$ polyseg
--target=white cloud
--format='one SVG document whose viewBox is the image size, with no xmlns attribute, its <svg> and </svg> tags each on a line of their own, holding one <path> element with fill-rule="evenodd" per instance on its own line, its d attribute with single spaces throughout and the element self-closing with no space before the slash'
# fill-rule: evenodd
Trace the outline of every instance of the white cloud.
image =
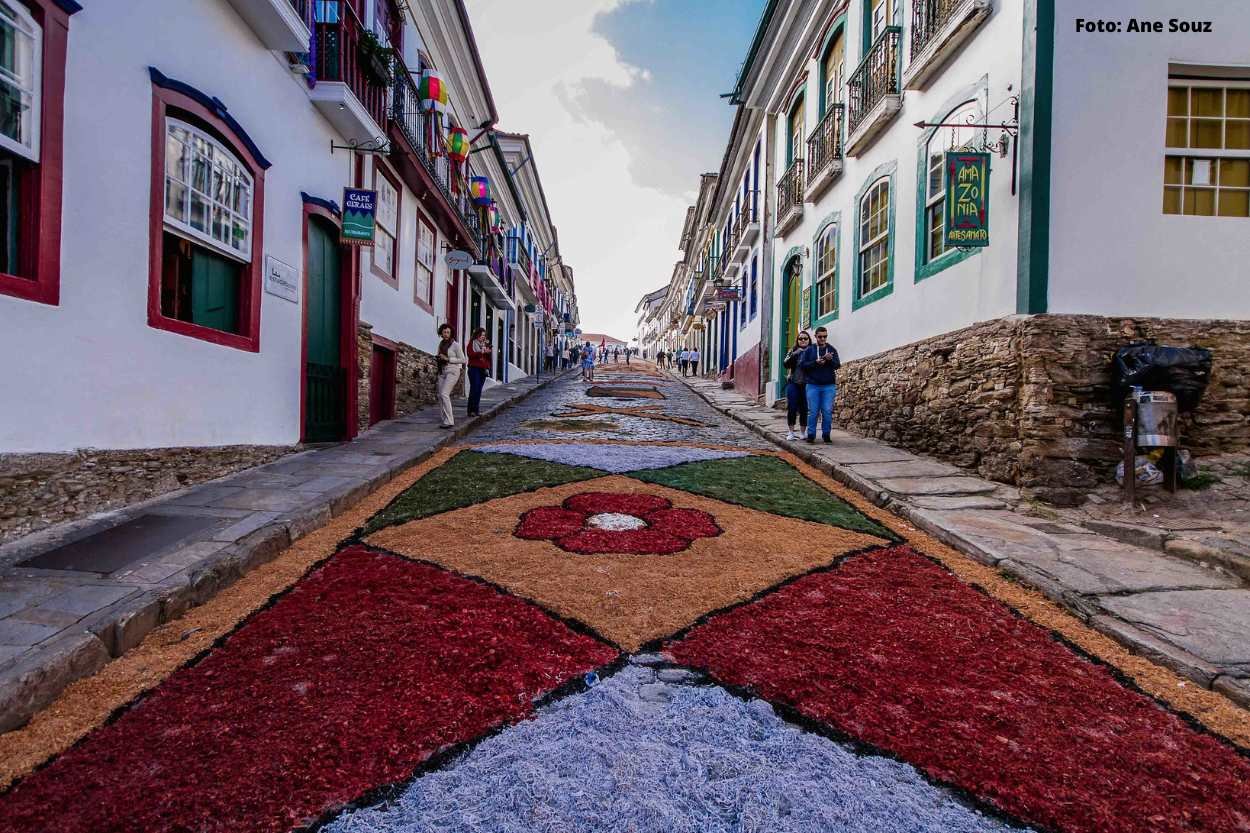
<svg viewBox="0 0 1250 833">
<path fill-rule="evenodd" d="M 594 17 L 621 4 L 622 0 L 545 0 L 518 4 L 515 0 L 467 0 L 472 23 L 500 115 L 500 129 L 529 134 L 566 261 L 574 270 L 583 330 L 608 333 L 627 340 L 635 335 L 634 307 L 641 295 L 666 283 L 678 254 L 676 247 L 686 206 L 685 200 L 638 184 L 629 171 L 635 161 L 617 133 L 580 111 L 582 97 L 589 88 L 606 95 L 649 78 L 647 71 L 622 63 L 610 43 L 592 32 Z"/>
</svg>

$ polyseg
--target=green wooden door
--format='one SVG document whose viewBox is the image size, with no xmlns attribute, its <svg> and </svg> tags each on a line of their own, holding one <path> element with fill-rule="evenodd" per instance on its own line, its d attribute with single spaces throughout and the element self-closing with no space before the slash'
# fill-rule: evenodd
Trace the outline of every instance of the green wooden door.
<svg viewBox="0 0 1250 833">
<path fill-rule="evenodd" d="M 239 289 L 239 264 L 199 247 L 195 247 L 192 254 L 191 305 L 191 320 L 197 324 L 232 333 L 238 333 Z"/>
<path fill-rule="evenodd" d="M 306 317 L 307 333 L 305 440 L 309 442 L 323 442 L 343 439 L 346 431 L 346 376 L 341 359 L 341 270 L 339 246 L 333 231 L 317 218 L 310 218 L 308 232 Z"/>
</svg>

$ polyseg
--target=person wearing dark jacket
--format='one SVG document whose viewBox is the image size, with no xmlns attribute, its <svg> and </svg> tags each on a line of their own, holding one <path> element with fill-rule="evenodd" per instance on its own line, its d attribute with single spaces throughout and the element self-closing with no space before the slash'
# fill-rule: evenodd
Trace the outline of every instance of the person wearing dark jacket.
<svg viewBox="0 0 1250 833">
<path fill-rule="evenodd" d="M 799 440 L 806 430 L 808 419 L 808 409 L 806 395 L 805 375 L 798 363 L 811 341 L 809 334 L 805 331 L 800 331 L 792 348 L 783 361 L 783 365 L 789 372 L 786 386 L 788 431 L 786 439 L 792 441 Z"/>
<path fill-rule="evenodd" d="M 827 329 L 822 326 L 815 330 L 816 343 L 805 350 L 798 364 L 805 376 L 808 417 L 806 439 L 807 443 L 814 443 L 818 419 L 822 421 L 822 436 L 825 443 L 831 442 L 832 410 L 836 394 L 836 371 L 841 365 L 836 349 L 827 344 Z"/>
</svg>

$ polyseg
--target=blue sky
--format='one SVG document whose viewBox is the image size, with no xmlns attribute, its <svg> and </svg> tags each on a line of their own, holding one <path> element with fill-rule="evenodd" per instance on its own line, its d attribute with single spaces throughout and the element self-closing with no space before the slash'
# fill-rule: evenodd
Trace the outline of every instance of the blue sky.
<svg viewBox="0 0 1250 833">
<path fill-rule="evenodd" d="M 630 0 L 595 17 L 591 30 L 611 44 L 621 62 L 640 71 L 633 84 L 623 91 L 605 79 L 586 79 L 574 88 L 570 103 L 582 117 L 601 122 L 632 150 L 631 176 L 641 185 L 673 194 L 689 195 L 697 187 L 697 174 L 717 168 L 732 120 L 732 109 L 720 95 L 731 90 L 762 10 L 762 0 Z"/>
<path fill-rule="evenodd" d="M 636 334 L 635 307 L 643 294 L 667 284 L 671 275 L 686 209 L 697 191 L 699 173 L 718 170 L 734 112 L 720 94 L 731 90 L 765 0 L 466 0 L 504 130 L 529 134 L 565 263 L 573 267 L 583 329 L 629 340 Z"/>
</svg>

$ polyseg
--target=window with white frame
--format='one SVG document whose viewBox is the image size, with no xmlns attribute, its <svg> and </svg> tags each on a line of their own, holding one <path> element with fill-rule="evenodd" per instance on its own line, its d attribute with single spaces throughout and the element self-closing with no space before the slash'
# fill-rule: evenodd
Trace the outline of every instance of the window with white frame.
<svg viewBox="0 0 1250 833">
<path fill-rule="evenodd" d="M 224 145 L 204 131 L 188 123 L 171 118 L 166 120 L 164 225 L 174 232 L 242 261 L 250 261 L 253 215 L 253 179 L 248 170 Z"/>
<path fill-rule="evenodd" d="M 394 279 L 396 272 L 397 246 L 399 214 L 399 191 L 380 167 L 375 167 L 375 189 L 377 193 L 377 207 L 376 220 L 377 232 L 373 249 L 373 268 L 385 278 Z"/>
<path fill-rule="evenodd" d="M 42 30 L 22 5 L 11 0 L 0 0 L 0 150 L 6 150 L 35 162 L 39 161 L 39 137 L 41 105 L 41 64 Z"/>
<path fill-rule="evenodd" d="M 888 258 L 889 254 L 889 204 L 890 198 L 889 177 L 883 177 L 869 188 L 862 199 L 859 208 L 860 235 L 859 253 L 860 278 L 859 297 L 865 297 L 885 286 L 889 280 Z"/>
<path fill-rule="evenodd" d="M 824 98 L 822 115 L 840 101 L 841 93 L 845 71 L 845 39 L 842 31 L 838 31 L 827 52 L 823 62 Z"/>
<path fill-rule="evenodd" d="M 432 304 L 433 273 L 435 262 L 435 230 L 423 217 L 418 217 L 417 228 L 418 239 L 417 243 L 416 262 L 415 300 L 427 304 Z"/>
<path fill-rule="evenodd" d="M 821 234 L 817 242 L 815 256 L 816 291 L 817 299 L 817 318 L 823 318 L 834 313 L 837 308 L 836 275 L 837 269 L 836 235 L 837 229 L 836 225 L 830 225 Z"/>
<path fill-rule="evenodd" d="M 804 96 L 800 96 L 791 109 L 787 124 L 788 128 L 788 163 L 804 158 L 805 132 L 805 108 Z"/>
<path fill-rule="evenodd" d="M 1250 82 L 1171 78 L 1168 88 L 1163 213 L 1200 216 L 1250 217 Z"/>
<path fill-rule="evenodd" d="M 944 230 L 944 206 L 947 184 L 947 173 L 944 163 L 946 151 L 965 148 L 977 139 L 978 129 L 971 124 L 981 121 L 980 106 L 975 102 L 967 102 L 954 110 L 941 120 L 942 124 L 950 126 L 936 128 L 925 147 L 926 168 L 924 197 L 925 205 L 925 222 L 923 232 L 925 236 L 924 260 L 929 263 L 947 252 Z"/>
</svg>

